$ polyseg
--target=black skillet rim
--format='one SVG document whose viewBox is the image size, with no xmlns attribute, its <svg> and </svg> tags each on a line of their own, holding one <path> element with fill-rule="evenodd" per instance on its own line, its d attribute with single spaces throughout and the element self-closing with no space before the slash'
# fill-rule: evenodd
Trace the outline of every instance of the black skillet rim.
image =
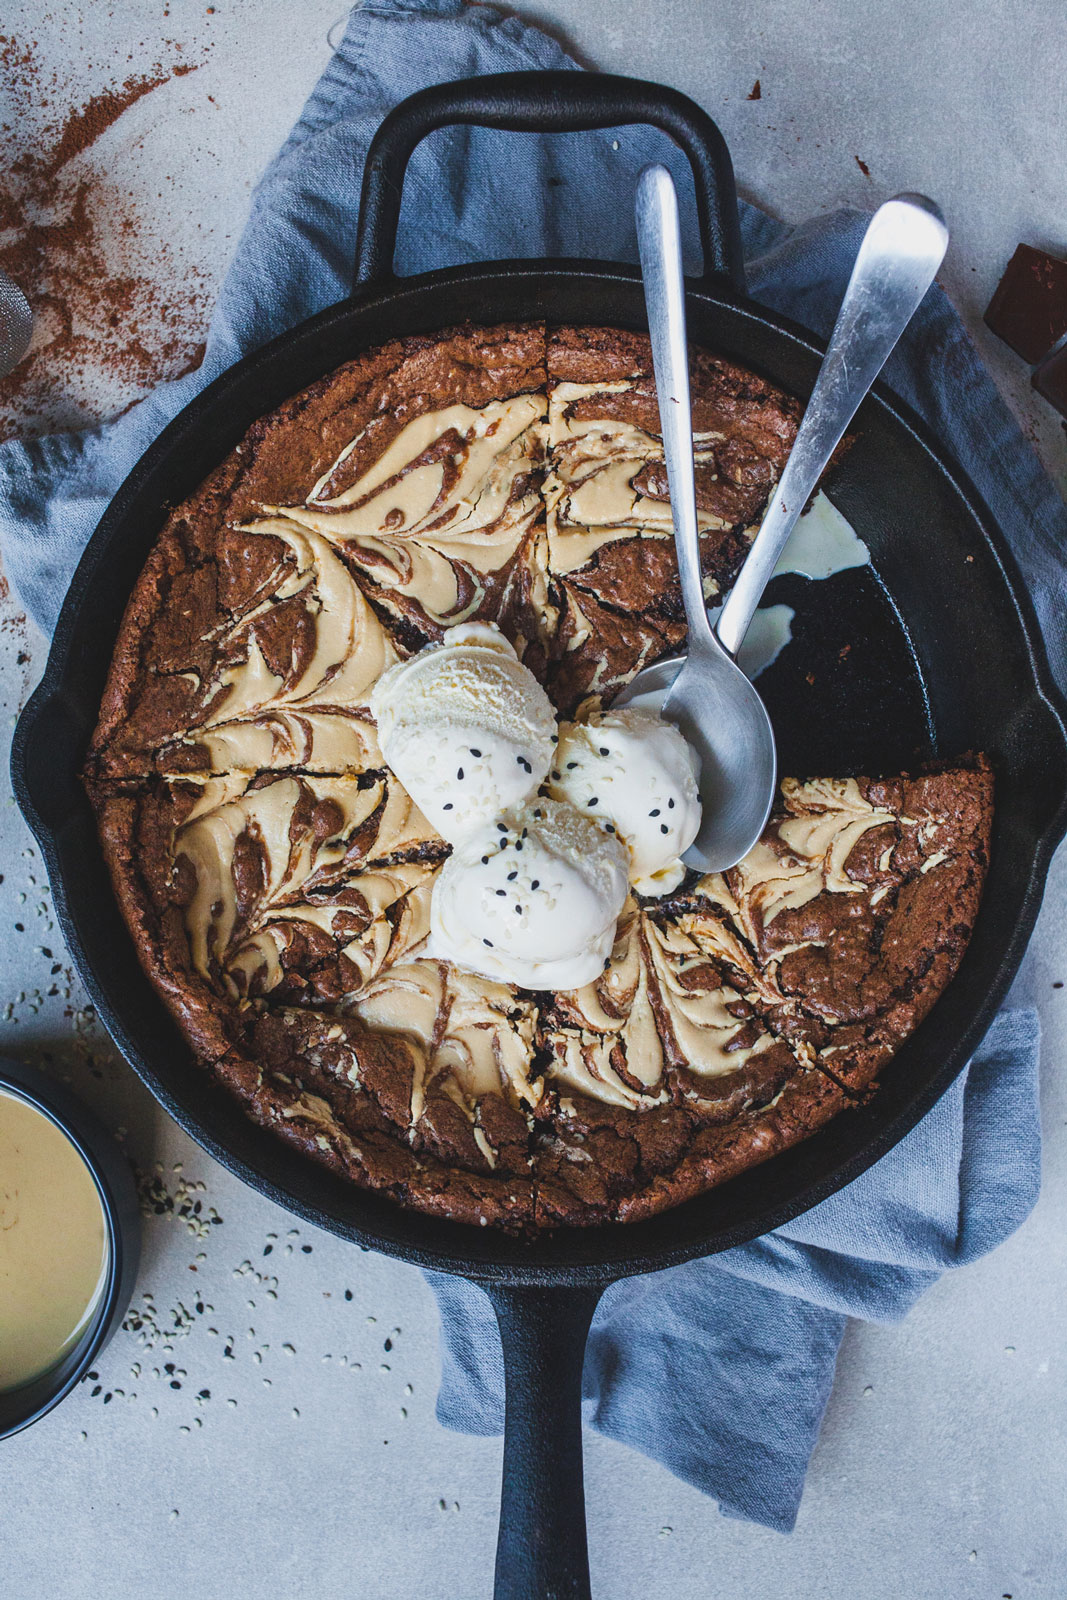
<svg viewBox="0 0 1067 1600">
<path fill-rule="evenodd" d="M 187 1111 L 130 1040 L 121 1019 L 102 993 L 67 900 L 56 843 L 31 794 L 26 772 L 27 750 L 37 715 L 65 686 L 72 633 L 84 594 L 143 481 L 168 456 L 202 411 L 304 340 L 345 324 L 353 311 L 370 316 L 378 305 L 395 315 L 402 302 L 459 283 L 469 292 L 482 280 L 520 282 L 586 279 L 589 288 L 636 282 L 637 270 L 592 260 L 504 261 L 443 270 L 378 285 L 351 301 L 328 308 L 231 366 L 195 397 L 146 450 L 110 503 L 83 554 L 65 599 L 42 679 L 19 720 L 11 752 L 15 797 L 45 856 L 60 924 L 87 989 L 121 1052 L 168 1113 L 225 1168 L 294 1214 L 352 1241 L 424 1266 L 493 1282 L 535 1285 L 594 1284 L 662 1268 L 738 1245 L 779 1227 L 855 1179 L 905 1136 L 945 1092 L 984 1035 L 1017 970 L 1039 910 L 1050 858 L 1067 825 L 1067 794 L 1040 834 L 1013 934 L 997 965 L 996 981 L 938 1070 L 927 1075 L 895 1116 L 868 1134 L 861 1145 L 787 1200 L 760 1208 L 745 1222 L 705 1232 L 683 1226 L 704 1195 L 643 1223 L 568 1230 L 527 1241 L 407 1210 L 379 1196 L 344 1184 L 347 1203 L 369 1213 L 366 1222 L 335 1218 L 235 1153 L 196 1115 Z M 909 434 L 949 484 L 999 566 L 1001 580 L 1013 607 L 1036 700 L 1062 753 L 1067 747 L 1064 704 L 1052 678 L 1034 608 L 1011 551 L 977 492 L 912 409 L 879 381 L 865 404 L 878 406 Z M 799 324 L 746 299 L 699 281 L 686 287 L 690 298 L 770 326 L 817 358 L 823 344 Z M 657 1226 L 678 1236 L 666 1243 L 643 1237 Z M 809 1146 L 828 1131 L 822 1130 L 803 1142 Z"/>
</svg>

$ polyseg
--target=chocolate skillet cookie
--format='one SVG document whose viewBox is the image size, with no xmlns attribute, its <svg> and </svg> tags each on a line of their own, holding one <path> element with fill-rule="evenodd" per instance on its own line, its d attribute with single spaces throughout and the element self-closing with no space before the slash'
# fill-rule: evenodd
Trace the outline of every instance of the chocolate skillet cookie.
<svg viewBox="0 0 1067 1600">
<path fill-rule="evenodd" d="M 430 897 L 447 848 L 382 759 L 368 697 L 383 671 L 464 620 L 496 621 L 564 713 L 597 705 L 684 637 L 648 340 L 631 333 L 525 324 L 401 340 L 351 361 L 259 422 L 200 489 L 172 512 L 149 557 L 124 618 L 85 774 L 117 896 L 147 972 L 200 1060 L 259 1123 L 343 1176 L 422 1210 L 518 1231 L 643 1217 L 692 1196 L 796 1142 L 874 1090 L 876 1076 L 954 975 L 974 922 L 986 866 L 992 806 L 990 769 L 980 757 L 914 777 L 787 779 L 764 838 L 734 871 L 626 904 L 609 964 L 595 982 L 571 994 L 524 992 L 425 957 Z M 709 597 L 729 587 L 793 440 L 799 407 L 762 380 L 702 351 L 692 355 L 703 561 Z"/>
</svg>

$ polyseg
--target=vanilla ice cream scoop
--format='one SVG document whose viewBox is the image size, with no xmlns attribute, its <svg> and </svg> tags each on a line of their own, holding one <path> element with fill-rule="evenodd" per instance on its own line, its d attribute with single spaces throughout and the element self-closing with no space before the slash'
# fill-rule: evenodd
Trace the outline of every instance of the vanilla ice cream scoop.
<svg viewBox="0 0 1067 1600">
<path fill-rule="evenodd" d="M 459 844 L 443 867 L 433 889 L 428 955 L 525 989 L 566 990 L 582 987 L 602 971 L 612 949 L 617 919 L 629 893 L 627 853 L 617 838 L 565 803 L 539 797 L 522 810 L 510 813 Z"/>
<path fill-rule="evenodd" d="M 442 644 L 431 646 L 383 674 L 372 692 L 370 703 L 385 760 L 434 827 L 450 843 L 457 844 L 508 808 L 519 806 L 538 789 L 550 768 L 557 730 L 554 709 L 544 691 L 497 627 L 473 622 L 451 628 Z"/>
<path fill-rule="evenodd" d="M 654 712 L 636 708 L 605 712 L 584 722 L 560 724 L 558 748 L 549 779 L 549 794 L 613 826 L 628 848 L 631 881 L 639 893 L 650 895 L 667 893 L 681 882 L 685 870 L 680 858 L 699 832 L 701 817 L 697 757 L 679 730 Z"/>
</svg>

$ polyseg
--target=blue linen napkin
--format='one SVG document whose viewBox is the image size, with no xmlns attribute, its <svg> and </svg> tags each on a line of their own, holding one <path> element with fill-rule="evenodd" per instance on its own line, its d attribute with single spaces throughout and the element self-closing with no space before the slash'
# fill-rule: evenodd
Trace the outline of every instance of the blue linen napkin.
<svg viewBox="0 0 1067 1600">
<path fill-rule="evenodd" d="M 898 1319 L 943 1270 L 989 1251 L 1021 1223 L 1037 1198 L 1040 1158 L 1036 1098 L 1039 1029 L 1032 1009 L 1000 1014 L 968 1069 L 910 1136 L 864 1176 L 787 1227 L 737 1250 L 609 1289 L 593 1324 L 585 1370 L 585 1409 L 591 1425 L 649 1455 L 717 1500 L 724 1512 L 786 1531 L 793 1526 L 846 1318 Z M 371 0 L 353 12 L 343 39 L 293 132 L 255 191 L 249 221 L 222 289 L 200 370 L 159 389 L 115 423 L 80 434 L 0 445 L 0 545 L 6 570 L 31 615 L 50 632 L 74 566 L 108 500 L 146 446 L 183 405 L 233 361 L 349 291 L 359 175 L 369 139 L 388 109 L 426 84 L 485 72 L 577 66 L 543 33 L 463 0 Z M 638 172 L 650 159 L 666 162 L 679 185 L 690 271 L 698 266 L 691 182 L 685 161 L 664 136 L 644 128 L 552 137 L 446 130 L 423 143 L 408 171 L 397 257 L 399 273 L 495 257 L 573 254 L 637 261 L 630 200 Z M 955 450 L 1009 538 L 1037 603 L 1057 678 L 1067 687 L 1067 637 L 1059 617 L 1067 513 L 990 381 L 945 296 L 935 287 L 891 360 L 885 376 Z M 742 219 L 752 293 L 824 335 L 830 330 L 867 217 L 842 210 L 792 230 L 745 204 Z M 437 1415 L 449 1427 L 490 1434 L 502 1428 L 502 1365 L 495 1321 L 480 1289 L 431 1274 L 442 1315 L 445 1361 Z"/>
</svg>

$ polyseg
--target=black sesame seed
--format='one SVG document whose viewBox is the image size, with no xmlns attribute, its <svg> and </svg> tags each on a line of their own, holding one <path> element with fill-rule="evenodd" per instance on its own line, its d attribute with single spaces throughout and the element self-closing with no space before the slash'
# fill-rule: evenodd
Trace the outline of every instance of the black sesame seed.
<svg viewBox="0 0 1067 1600">
<path fill-rule="evenodd" d="M 495 892 L 496 896 L 501 897 L 505 897 L 507 892 L 503 889 L 497 889 Z"/>
<path fill-rule="evenodd" d="M 552 778 L 558 781 L 561 776 L 560 772 L 557 770 L 553 770 L 551 774 Z"/>
<path fill-rule="evenodd" d="M 464 780 L 464 771 L 462 767 L 457 769 L 457 778 L 460 782 Z"/>
<path fill-rule="evenodd" d="M 660 824 L 660 830 L 662 834 L 669 834 L 669 828 L 667 824 Z"/>
<path fill-rule="evenodd" d="M 649 816 L 653 818 L 660 816 L 660 808 L 655 808 L 649 812 Z"/>
<path fill-rule="evenodd" d="M 521 914 L 522 911 L 522 907 L 520 903 L 516 903 L 514 907 L 516 914 Z"/>
<path fill-rule="evenodd" d="M 499 822 L 496 825 L 498 831 L 505 834 L 507 833 L 507 825 L 503 823 Z"/>
<path fill-rule="evenodd" d="M 474 747 L 470 747 L 470 754 L 476 758 L 481 758 L 482 753 L 481 750 Z"/>
<path fill-rule="evenodd" d="M 483 944 L 489 948 L 493 948 L 492 942 L 487 938 L 483 938 Z"/>
<path fill-rule="evenodd" d="M 508 881 L 513 881 L 517 879 L 518 873 L 516 869 L 507 875 Z"/>
<path fill-rule="evenodd" d="M 609 823 L 604 826 L 606 826 L 606 831 L 611 834 L 615 834 L 616 830 L 614 824 Z"/>
<path fill-rule="evenodd" d="M 539 820 L 543 819 L 543 812 L 539 809 L 535 809 L 533 814 L 535 818 Z"/>
<path fill-rule="evenodd" d="M 539 879 L 533 879 L 531 883 L 531 890 L 536 891 L 539 887 Z"/>
<path fill-rule="evenodd" d="M 353 1298 L 353 1292 L 349 1289 L 344 1290 L 344 1297 L 346 1301 L 351 1301 Z"/>
<path fill-rule="evenodd" d="M 668 809 L 675 809 L 675 802 L 673 798 L 668 800 Z"/>
<path fill-rule="evenodd" d="M 572 761 L 567 763 L 567 770 L 572 770 L 578 767 L 578 761 Z"/>
<path fill-rule="evenodd" d="M 481 858 L 481 864 L 488 864 L 490 857 L 484 854 Z"/>
<path fill-rule="evenodd" d="M 599 747 L 599 754 L 602 756 L 607 756 L 611 753 L 609 747 Z"/>
<path fill-rule="evenodd" d="M 521 852 L 523 848 L 523 844 L 521 839 L 515 842 L 515 847 L 516 851 Z"/>
<path fill-rule="evenodd" d="M 454 807 L 453 803 L 449 802 L 444 804 L 442 809 L 445 811 L 451 811 Z"/>
<path fill-rule="evenodd" d="M 587 803 L 590 808 L 598 806 L 598 798 L 593 796 Z"/>
</svg>

